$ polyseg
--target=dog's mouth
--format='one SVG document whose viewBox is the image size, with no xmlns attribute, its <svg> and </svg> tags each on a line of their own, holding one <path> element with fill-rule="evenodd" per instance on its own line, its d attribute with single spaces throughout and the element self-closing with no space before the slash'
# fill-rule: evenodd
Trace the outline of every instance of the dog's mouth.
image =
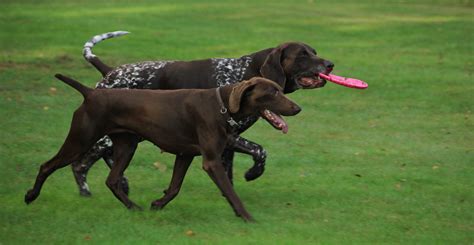
<svg viewBox="0 0 474 245">
<path fill-rule="evenodd" d="M 319 77 L 319 73 L 316 73 L 316 74 L 308 76 L 302 76 L 296 80 L 299 85 L 304 89 L 308 89 L 317 88 L 323 87 L 326 83 L 326 80 L 323 79 Z"/>
<path fill-rule="evenodd" d="M 275 129 L 280 130 L 285 134 L 288 132 L 288 126 L 287 124 L 280 115 L 278 115 L 271 111 L 267 109 L 261 111 L 261 116 L 275 128 Z"/>
</svg>

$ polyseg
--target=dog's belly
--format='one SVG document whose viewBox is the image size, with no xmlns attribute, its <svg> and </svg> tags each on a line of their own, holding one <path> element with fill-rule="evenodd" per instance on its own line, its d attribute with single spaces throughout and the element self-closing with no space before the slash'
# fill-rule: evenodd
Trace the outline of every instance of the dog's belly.
<svg viewBox="0 0 474 245">
<path fill-rule="evenodd" d="M 194 156 L 201 155 L 201 153 L 199 145 L 185 144 L 169 144 L 165 142 L 151 142 L 154 143 L 162 152 L 166 152 L 171 153 L 177 155 L 190 155 Z"/>
<path fill-rule="evenodd" d="M 152 143 L 161 149 L 161 151 L 170 153 L 178 155 L 201 155 L 200 147 L 197 140 L 189 137 L 179 137 L 180 133 L 172 134 L 158 131 L 154 131 L 154 132 L 143 135 L 144 138 Z"/>
<path fill-rule="evenodd" d="M 201 155 L 201 148 L 198 142 L 198 140 L 190 137 L 181 137 L 178 135 L 183 135 L 183 131 L 172 134 L 170 130 L 142 130 L 142 128 L 124 127 L 119 127 L 107 132 L 106 134 L 123 133 L 123 132 L 130 133 L 140 136 L 144 140 L 149 141 L 159 148 L 162 152 L 166 152 L 171 153 L 177 155 L 192 155 L 194 156 Z"/>
<path fill-rule="evenodd" d="M 174 131 L 170 129 L 162 128 L 157 128 L 149 130 L 143 131 L 137 128 L 137 133 L 147 140 L 151 142 L 158 147 L 163 151 L 178 155 L 199 155 L 201 154 L 199 142 L 198 141 L 194 134 L 191 134 L 185 130 Z"/>
</svg>

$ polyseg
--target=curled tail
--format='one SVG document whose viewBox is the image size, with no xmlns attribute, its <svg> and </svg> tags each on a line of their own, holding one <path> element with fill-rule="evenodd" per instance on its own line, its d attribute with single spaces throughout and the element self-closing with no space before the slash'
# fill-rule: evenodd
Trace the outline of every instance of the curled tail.
<svg viewBox="0 0 474 245">
<path fill-rule="evenodd" d="M 89 62 L 101 72 L 102 76 L 104 76 L 109 72 L 113 69 L 102 62 L 100 60 L 97 56 L 92 53 L 92 47 L 96 44 L 102 41 L 110 38 L 117 37 L 128 34 L 130 32 L 124 31 L 115 31 L 97 35 L 85 43 L 83 51 L 83 55 L 85 59 Z"/>
<path fill-rule="evenodd" d="M 72 79 L 72 78 L 67 77 L 60 74 L 56 74 L 55 77 L 60 80 L 72 87 L 81 93 L 85 99 L 86 99 L 90 92 L 94 90 L 90 88 L 83 85 L 77 81 Z"/>
</svg>

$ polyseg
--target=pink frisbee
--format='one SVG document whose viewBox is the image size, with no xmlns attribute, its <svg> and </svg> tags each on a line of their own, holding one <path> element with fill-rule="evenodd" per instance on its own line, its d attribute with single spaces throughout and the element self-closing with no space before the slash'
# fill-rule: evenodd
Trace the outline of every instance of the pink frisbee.
<svg viewBox="0 0 474 245">
<path fill-rule="evenodd" d="M 319 73 L 319 76 L 324 79 L 340 85 L 352 88 L 361 89 L 366 89 L 368 86 L 368 84 L 363 81 L 356 79 L 352 78 L 348 78 L 335 75 L 331 74 L 326 75 L 326 74 Z"/>
</svg>

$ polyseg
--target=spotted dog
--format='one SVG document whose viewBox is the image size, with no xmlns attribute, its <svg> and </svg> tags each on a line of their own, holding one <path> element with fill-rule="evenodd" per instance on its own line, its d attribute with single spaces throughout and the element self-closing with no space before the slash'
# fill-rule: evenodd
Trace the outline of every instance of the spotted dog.
<svg viewBox="0 0 474 245">
<path fill-rule="evenodd" d="M 335 64 L 318 56 L 315 50 L 306 44 L 298 42 L 287 42 L 273 48 L 269 48 L 236 58 L 217 58 L 187 61 L 153 61 L 141 62 L 123 65 L 113 68 L 103 63 L 92 51 L 92 47 L 103 40 L 124 35 L 129 32 L 119 31 L 95 36 L 85 44 L 83 52 L 85 59 L 93 65 L 102 74 L 103 79 L 97 83 L 97 88 L 155 89 L 213 88 L 236 83 L 258 76 L 272 80 L 281 86 L 284 93 L 291 93 L 299 89 L 311 89 L 323 87 L 327 81 L 319 77 L 319 73 L 330 74 Z M 230 179 L 232 180 L 232 168 L 234 152 L 244 153 L 252 156 L 255 164 L 246 172 L 245 177 L 247 181 L 257 179 L 264 171 L 266 152 L 262 146 L 241 137 L 235 143 L 235 144 L 227 147 L 224 151 L 222 156 L 223 164 Z M 107 164 L 114 164 L 109 160 L 112 153 L 109 139 L 103 138 L 97 142 L 91 150 L 80 160 L 73 164 L 73 172 L 82 195 L 91 195 L 86 180 L 88 170 L 98 159 L 103 158 Z M 240 134 L 254 124 L 258 117 L 249 117 L 234 123 L 235 128 Z M 285 126 L 271 115 L 262 116 L 278 130 Z M 122 184 L 127 185 L 126 179 L 122 179 Z"/>
</svg>

